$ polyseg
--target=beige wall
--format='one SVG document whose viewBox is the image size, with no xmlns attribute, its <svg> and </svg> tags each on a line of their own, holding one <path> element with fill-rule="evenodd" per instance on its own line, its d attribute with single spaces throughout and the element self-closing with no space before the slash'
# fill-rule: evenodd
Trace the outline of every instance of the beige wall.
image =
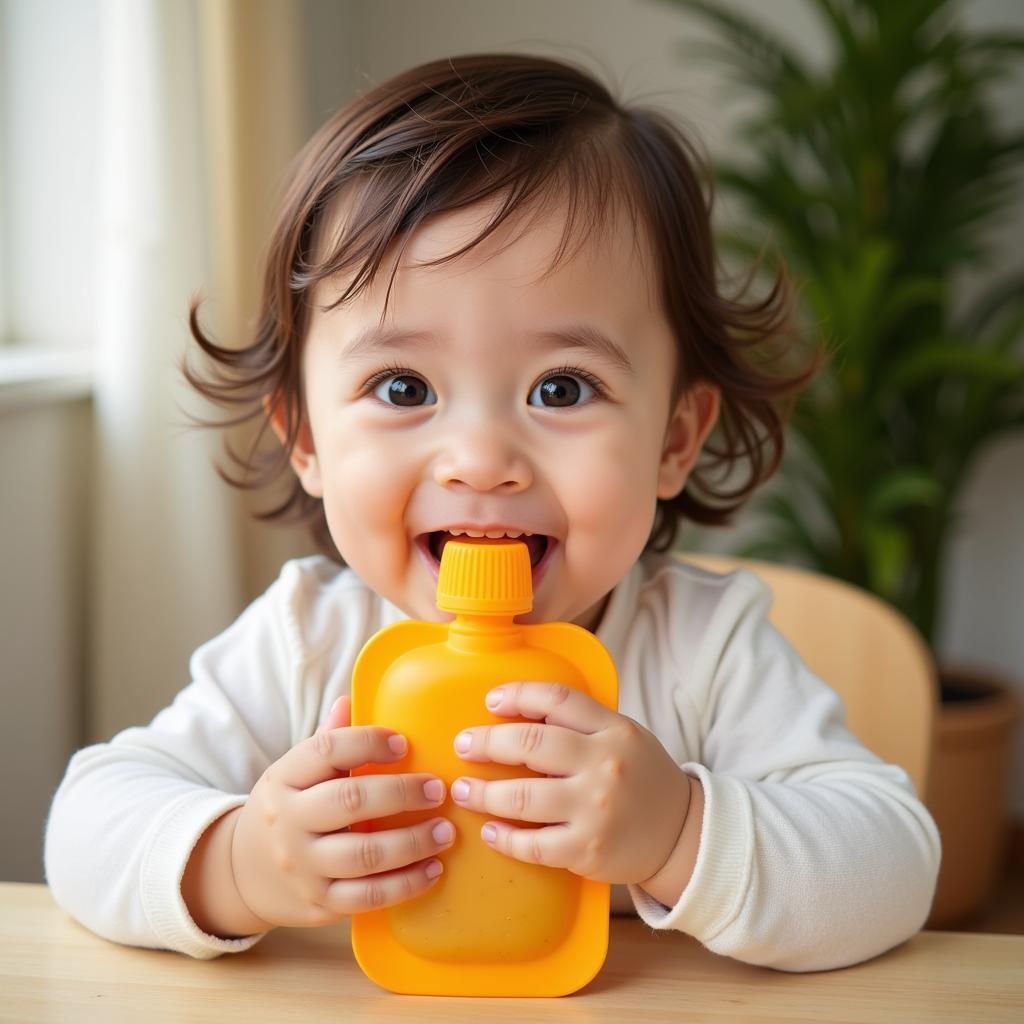
<svg viewBox="0 0 1024 1024">
<path fill-rule="evenodd" d="M 80 743 L 85 701 L 85 635 L 84 631 L 89 464 L 90 408 L 86 400 L 75 400 L 0 409 L 0 655 L 0 822 L 0 880 L 40 881 L 43 826 L 50 798 L 61 778 L 69 756 Z"/>
</svg>

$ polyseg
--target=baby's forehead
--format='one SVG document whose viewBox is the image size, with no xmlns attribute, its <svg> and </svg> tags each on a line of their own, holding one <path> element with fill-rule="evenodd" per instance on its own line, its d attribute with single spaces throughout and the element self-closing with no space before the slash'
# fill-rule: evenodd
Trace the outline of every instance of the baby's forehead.
<svg viewBox="0 0 1024 1024">
<path fill-rule="evenodd" d="M 317 285 L 302 359 L 327 360 L 357 377 L 364 366 L 383 363 L 426 370 L 443 364 L 458 370 L 458 376 L 489 378 L 542 362 L 589 366 L 599 379 L 618 381 L 623 388 L 656 386 L 675 375 L 675 333 L 655 290 L 657 278 L 638 255 L 632 220 L 622 215 L 584 224 L 585 233 L 566 232 L 572 210 L 562 207 L 519 210 L 484 234 L 497 210 L 493 202 L 438 214 L 424 221 L 406 238 L 392 244 L 374 276 L 362 287 L 352 287 L 351 279 L 328 278 Z M 335 211 L 329 236 L 337 244 L 353 217 L 352 211 Z"/>
<path fill-rule="evenodd" d="M 551 198 L 517 209 L 487 231 L 501 210 L 502 197 L 493 196 L 470 206 L 426 217 L 411 233 L 390 240 L 376 274 L 361 295 L 369 306 L 379 305 L 390 284 L 420 278 L 431 283 L 486 279 L 514 289 L 548 289 L 556 298 L 560 291 L 613 290 L 617 295 L 641 301 L 651 309 L 658 309 L 655 263 L 642 218 L 629 216 L 622 204 L 610 204 L 595 218 L 572 207 L 568 199 Z M 315 238 L 314 258 L 319 264 L 344 251 L 362 214 L 355 200 L 341 196 L 324 215 Z M 323 295 L 341 295 L 356 276 L 359 267 L 335 276 L 318 291 Z"/>
</svg>

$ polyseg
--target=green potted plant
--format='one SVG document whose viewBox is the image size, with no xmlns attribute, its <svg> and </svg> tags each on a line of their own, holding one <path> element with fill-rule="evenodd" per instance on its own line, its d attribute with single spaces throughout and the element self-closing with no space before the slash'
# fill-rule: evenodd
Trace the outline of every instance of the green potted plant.
<svg viewBox="0 0 1024 1024">
<path fill-rule="evenodd" d="M 755 257 L 767 240 L 750 238 L 750 223 L 770 225 L 772 241 L 797 284 L 800 316 L 809 330 L 821 330 L 831 346 L 831 361 L 796 409 L 788 430 L 795 450 L 755 510 L 767 526 L 763 534 L 734 554 L 793 562 L 865 587 L 897 607 L 914 623 L 934 652 L 945 561 L 962 487 L 979 453 L 996 435 L 1024 427 L 1024 267 L 1004 268 L 966 309 L 953 290 L 960 273 L 987 264 L 986 232 L 1014 200 L 1024 159 L 1024 136 L 999 126 L 991 106 L 991 85 L 1021 66 L 1024 37 L 967 31 L 952 0 L 807 0 L 832 44 L 829 59 L 812 61 L 765 26 L 716 0 L 665 0 L 698 15 L 711 32 L 710 41 L 683 43 L 687 56 L 722 61 L 742 94 L 758 102 L 743 126 L 748 145 L 744 160 L 716 163 L 715 179 L 751 215 L 744 232 L 721 232 L 729 251 Z M 941 706 L 928 802 L 944 836 L 944 862 L 931 923 L 944 924 L 962 919 L 985 904 L 1000 865 L 1015 707 L 1011 688 L 991 674 L 939 663 Z M 971 759 L 996 778 L 978 778 Z"/>
</svg>

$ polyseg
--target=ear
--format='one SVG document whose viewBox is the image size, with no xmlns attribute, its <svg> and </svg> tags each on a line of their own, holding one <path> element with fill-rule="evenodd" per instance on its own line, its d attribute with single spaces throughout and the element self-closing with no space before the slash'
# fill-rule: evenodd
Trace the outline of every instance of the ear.
<svg viewBox="0 0 1024 1024">
<path fill-rule="evenodd" d="M 319 498 L 323 497 L 323 490 L 319 464 L 307 416 L 303 413 L 298 434 L 289 458 L 290 463 L 303 488 L 310 496 Z M 263 399 L 263 406 L 272 428 L 282 445 L 286 444 L 287 434 L 287 408 L 284 399 L 279 399 L 276 404 L 272 404 L 270 397 L 266 395 Z"/>
<path fill-rule="evenodd" d="M 657 498 L 672 499 L 682 491 L 706 440 L 718 418 L 720 399 L 720 389 L 705 381 L 697 381 L 680 396 L 670 417 L 665 436 L 658 473 Z"/>
</svg>

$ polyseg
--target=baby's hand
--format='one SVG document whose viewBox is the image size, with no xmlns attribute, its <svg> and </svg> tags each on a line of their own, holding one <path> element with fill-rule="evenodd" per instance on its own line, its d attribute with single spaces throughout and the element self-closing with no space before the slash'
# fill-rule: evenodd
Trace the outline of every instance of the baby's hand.
<svg viewBox="0 0 1024 1024">
<path fill-rule="evenodd" d="M 544 720 L 536 723 L 511 723 L 467 729 L 456 738 L 456 752 L 465 759 L 523 766 L 550 777 L 488 781 L 466 777 L 452 783 L 452 800 L 460 806 L 486 814 L 548 825 L 540 829 L 517 828 L 492 820 L 483 825 L 481 836 L 500 852 L 525 862 L 566 868 L 583 877 L 606 882 L 641 884 L 655 875 L 670 857 L 680 836 L 690 805 L 690 780 L 652 733 L 635 721 L 609 709 L 575 689 L 553 683 L 527 682 L 506 684 L 487 695 L 486 706 L 496 715 Z"/>
<path fill-rule="evenodd" d="M 404 737 L 382 727 L 350 727 L 350 699 L 342 698 L 315 735 L 297 745 L 267 769 L 256 784 L 236 823 L 230 857 L 239 896 L 253 914 L 270 926 L 323 926 L 350 914 L 389 906 L 419 895 L 433 885 L 440 872 L 440 862 L 429 858 L 451 845 L 455 830 L 444 818 L 434 818 L 411 827 L 364 833 L 346 831 L 352 823 L 440 805 L 445 797 L 444 783 L 430 774 L 392 774 L 349 777 L 349 770 L 365 763 L 391 763 L 405 754 Z M 439 842 L 431 830 L 445 822 L 451 837 Z M 388 745 L 394 739 L 397 750 Z"/>
</svg>

